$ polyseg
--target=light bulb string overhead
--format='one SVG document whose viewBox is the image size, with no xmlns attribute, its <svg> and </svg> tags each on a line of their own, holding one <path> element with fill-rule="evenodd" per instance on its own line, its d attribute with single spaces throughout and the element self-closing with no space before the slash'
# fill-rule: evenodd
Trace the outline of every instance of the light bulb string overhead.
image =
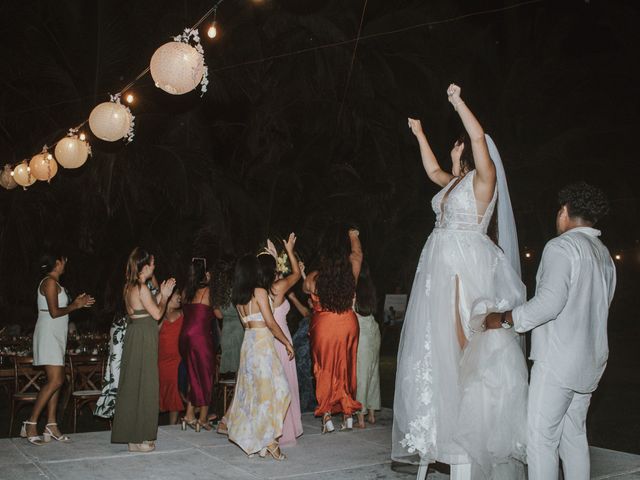
<svg viewBox="0 0 640 480">
<path fill-rule="evenodd" d="M 211 69 L 210 72 L 215 73 L 236 68 L 262 63 L 267 61 L 281 59 L 315 51 L 356 43 L 366 40 L 397 34 L 416 29 L 459 21 L 465 19 L 489 14 L 498 13 L 534 4 L 542 3 L 546 0 L 528 0 L 502 7 L 473 12 L 435 21 L 423 22 L 396 29 L 365 35 L 358 35 L 354 38 L 315 46 L 275 55 L 224 66 L 215 69 Z M 217 15 L 217 9 L 224 0 L 218 0 L 190 29 L 195 30 L 212 14 Z M 122 89 L 117 94 L 121 95 L 131 88 L 150 71 L 150 67 L 147 67 Z M 88 123 L 88 118 L 73 128 L 78 130 Z M 22 160 L 9 165 L 13 168 L 21 163 L 25 160 Z M 46 107 L 55 106 L 69 102 L 59 102 Z M 55 147 L 58 142 L 54 142 L 50 147 Z"/>
<path fill-rule="evenodd" d="M 204 14 L 200 18 L 189 30 L 195 30 L 208 18 L 213 14 L 217 16 L 217 10 L 224 0 L 217 0 L 213 6 Z M 150 67 L 148 65 L 144 70 L 137 75 L 134 79 L 127 84 L 116 94 L 114 96 L 119 98 L 126 92 L 129 90 L 150 71 Z M 88 123 L 89 119 L 87 117 L 79 124 L 69 129 L 70 132 L 73 131 L 77 132 Z M 29 157 L 22 160 L 9 164 L 12 169 L 28 160 Z M 46 145 L 47 148 L 52 149 L 62 140 L 62 138 L 50 145 Z"/>
</svg>

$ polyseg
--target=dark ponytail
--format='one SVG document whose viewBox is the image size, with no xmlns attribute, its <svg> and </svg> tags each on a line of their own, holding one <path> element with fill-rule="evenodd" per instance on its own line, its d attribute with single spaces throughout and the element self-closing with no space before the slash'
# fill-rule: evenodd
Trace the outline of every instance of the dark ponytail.
<svg viewBox="0 0 640 480">
<path fill-rule="evenodd" d="M 61 254 L 61 252 L 56 252 L 50 251 L 43 254 L 40 258 L 38 263 L 41 274 L 45 276 L 51 273 L 55 267 L 57 261 L 61 261 L 64 259 L 64 255 Z"/>
</svg>

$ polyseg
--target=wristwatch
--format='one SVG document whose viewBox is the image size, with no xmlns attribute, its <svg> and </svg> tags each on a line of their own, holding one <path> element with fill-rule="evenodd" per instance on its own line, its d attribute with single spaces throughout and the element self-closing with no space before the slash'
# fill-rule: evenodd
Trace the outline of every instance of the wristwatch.
<svg viewBox="0 0 640 480">
<path fill-rule="evenodd" d="M 509 329 L 513 327 L 513 325 L 508 322 L 506 317 L 507 313 L 506 311 L 501 313 L 501 324 L 502 328 L 507 329 Z"/>
</svg>

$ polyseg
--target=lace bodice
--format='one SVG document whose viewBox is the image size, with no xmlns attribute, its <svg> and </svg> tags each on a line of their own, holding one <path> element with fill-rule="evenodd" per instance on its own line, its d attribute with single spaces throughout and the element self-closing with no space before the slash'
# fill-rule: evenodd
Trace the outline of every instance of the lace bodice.
<svg viewBox="0 0 640 480">
<path fill-rule="evenodd" d="M 475 175 L 475 169 L 465 176 L 456 184 L 457 176 L 437 194 L 432 198 L 432 208 L 436 215 L 436 228 L 458 230 L 475 231 L 486 234 L 489 223 L 493 214 L 498 194 L 495 192 L 483 215 L 478 212 L 473 186 L 473 179 Z"/>
</svg>

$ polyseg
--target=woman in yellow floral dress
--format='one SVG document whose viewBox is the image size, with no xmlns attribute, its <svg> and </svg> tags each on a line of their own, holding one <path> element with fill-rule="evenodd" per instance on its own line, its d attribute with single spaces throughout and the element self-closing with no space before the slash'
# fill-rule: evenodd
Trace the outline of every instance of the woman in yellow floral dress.
<svg viewBox="0 0 640 480">
<path fill-rule="evenodd" d="M 276 339 L 284 344 L 290 360 L 294 357 L 293 347 L 274 319 L 267 291 L 261 287 L 264 279 L 256 257 L 248 255 L 239 260 L 235 270 L 232 300 L 237 307 L 242 321 L 246 329 L 240 353 L 240 361 L 234 398 L 225 418 L 229 439 L 238 445 L 248 456 L 257 453 L 263 458 L 269 453 L 275 460 L 284 460 L 285 456 L 279 449 L 278 438 L 282 435 L 284 419 L 290 404 L 290 393 L 287 380 L 275 346 Z"/>
</svg>

